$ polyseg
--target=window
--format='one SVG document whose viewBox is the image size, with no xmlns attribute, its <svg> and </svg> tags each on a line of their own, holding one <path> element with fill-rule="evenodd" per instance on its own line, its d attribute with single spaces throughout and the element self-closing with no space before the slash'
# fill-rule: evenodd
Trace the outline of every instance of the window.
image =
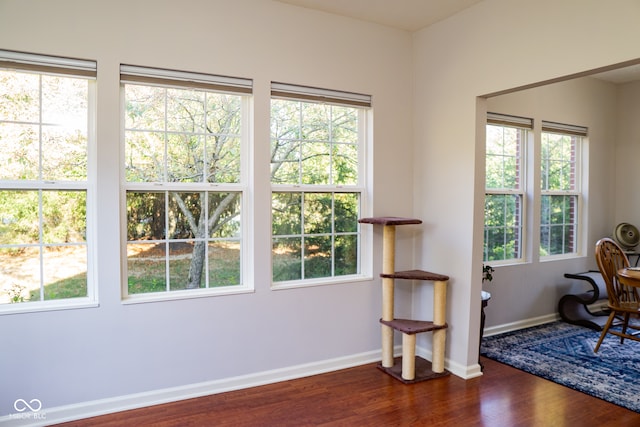
<svg viewBox="0 0 640 427">
<path fill-rule="evenodd" d="M 486 131 L 486 171 L 484 246 L 484 262 L 501 262 L 525 261 L 524 243 L 527 238 L 536 243 L 539 232 L 538 256 L 543 260 L 579 255 L 581 191 L 581 154 L 583 137 L 587 136 L 587 129 L 583 127 L 543 121 L 541 129 L 534 132 L 532 119 L 493 113 L 488 113 Z M 527 210 L 527 202 L 540 201 L 539 218 L 530 206 Z M 540 170 L 540 186 L 531 185 L 535 170 Z M 524 153 L 540 152 L 539 157 L 526 159 Z M 527 146 L 528 141 L 534 142 L 539 150 Z"/>
<path fill-rule="evenodd" d="M 584 128 L 543 121 L 542 125 L 541 146 L 541 200 L 540 223 L 540 257 L 548 256 L 577 253 L 578 221 L 579 217 L 580 187 L 579 161 L 582 136 L 586 136 L 586 129 Z"/>
<path fill-rule="evenodd" d="M 38 310 L 92 304 L 95 300 L 91 258 L 93 241 L 91 234 L 94 166 L 89 160 L 95 141 L 92 123 L 95 109 L 94 82 L 96 71 L 96 62 L 6 51 L 0 51 L 0 311 Z"/>
<path fill-rule="evenodd" d="M 275 285 L 325 282 L 361 274 L 360 250 L 361 236 L 358 220 L 362 212 L 365 194 L 365 117 L 371 102 L 368 96 L 289 85 L 272 83 L 271 119 L 272 246 L 272 278 Z"/>
<path fill-rule="evenodd" d="M 243 231 L 246 201 L 247 113 L 248 108 L 247 95 L 251 93 L 251 80 L 122 65 L 121 72 L 124 100 L 124 115 L 126 234 L 126 280 L 123 295 L 133 298 L 153 294 L 157 297 L 181 297 L 231 292 L 247 287 L 243 282 L 244 255 L 247 237 Z"/>
<path fill-rule="evenodd" d="M 483 261 L 494 261 L 515 260 L 523 258 L 523 239 L 525 188 L 524 157 L 528 132 L 532 127 L 532 120 L 518 117 L 489 113 L 486 131 L 486 167 L 484 245 Z"/>
</svg>

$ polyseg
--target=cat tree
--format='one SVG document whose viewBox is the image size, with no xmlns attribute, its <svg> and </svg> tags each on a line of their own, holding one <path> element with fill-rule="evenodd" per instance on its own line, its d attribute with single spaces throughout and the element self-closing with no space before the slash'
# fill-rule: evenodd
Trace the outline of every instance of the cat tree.
<svg viewBox="0 0 640 427">
<path fill-rule="evenodd" d="M 405 383 L 412 383 L 440 377 L 449 374 L 444 368 L 444 356 L 447 324 L 445 320 L 446 312 L 446 289 L 449 277 L 444 275 L 418 270 L 395 272 L 395 228 L 400 225 L 421 224 L 421 220 L 417 219 L 396 217 L 376 217 L 372 218 L 361 218 L 358 222 L 383 226 L 382 299 L 382 318 L 380 319 L 382 336 L 382 360 L 378 367 L 385 372 Z M 394 318 L 394 288 L 396 279 L 433 282 L 434 286 L 433 295 L 434 300 L 433 309 L 433 321 L 398 319 Z M 432 363 L 415 355 L 416 343 L 416 333 L 432 332 Z M 394 331 L 402 332 L 402 358 L 394 358 Z"/>
</svg>

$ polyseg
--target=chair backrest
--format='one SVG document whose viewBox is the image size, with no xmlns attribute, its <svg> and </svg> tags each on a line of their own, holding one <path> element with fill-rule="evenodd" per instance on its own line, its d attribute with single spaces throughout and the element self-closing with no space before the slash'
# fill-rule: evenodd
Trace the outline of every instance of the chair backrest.
<svg viewBox="0 0 640 427">
<path fill-rule="evenodd" d="M 627 256 L 619 245 L 613 240 L 609 238 L 602 238 L 596 244 L 595 255 L 598 267 L 602 275 L 607 287 L 609 305 L 613 307 L 620 307 L 621 303 L 634 301 L 638 301 L 638 295 L 635 288 L 628 288 L 619 282 L 617 275 L 617 270 L 630 266 Z"/>
</svg>

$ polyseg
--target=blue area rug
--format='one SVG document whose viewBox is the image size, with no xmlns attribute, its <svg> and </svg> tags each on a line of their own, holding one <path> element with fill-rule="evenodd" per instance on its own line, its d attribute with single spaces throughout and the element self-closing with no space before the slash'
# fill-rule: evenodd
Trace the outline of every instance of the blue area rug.
<svg viewBox="0 0 640 427">
<path fill-rule="evenodd" d="M 640 342 L 626 339 L 622 345 L 619 338 L 608 333 L 597 354 L 593 351 L 601 332 L 559 321 L 517 331 L 483 338 L 481 352 L 484 356 L 557 383 L 627 408 L 640 413 Z"/>
</svg>

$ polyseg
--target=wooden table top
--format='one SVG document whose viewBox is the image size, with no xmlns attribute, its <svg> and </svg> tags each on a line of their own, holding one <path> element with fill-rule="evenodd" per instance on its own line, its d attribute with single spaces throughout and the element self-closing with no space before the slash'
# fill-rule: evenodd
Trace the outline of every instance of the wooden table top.
<svg viewBox="0 0 640 427">
<path fill-rule="evenodd" d="M 618 276 L 623 278 L 630 279 L 631 279 L 630 282 L 637 282 L 637 284 L 635 283 L 628 283 L 631 285 L 640 287 L 640 269 L 636 268 L 624 268 L 617 271 Z"/>
</svg>

